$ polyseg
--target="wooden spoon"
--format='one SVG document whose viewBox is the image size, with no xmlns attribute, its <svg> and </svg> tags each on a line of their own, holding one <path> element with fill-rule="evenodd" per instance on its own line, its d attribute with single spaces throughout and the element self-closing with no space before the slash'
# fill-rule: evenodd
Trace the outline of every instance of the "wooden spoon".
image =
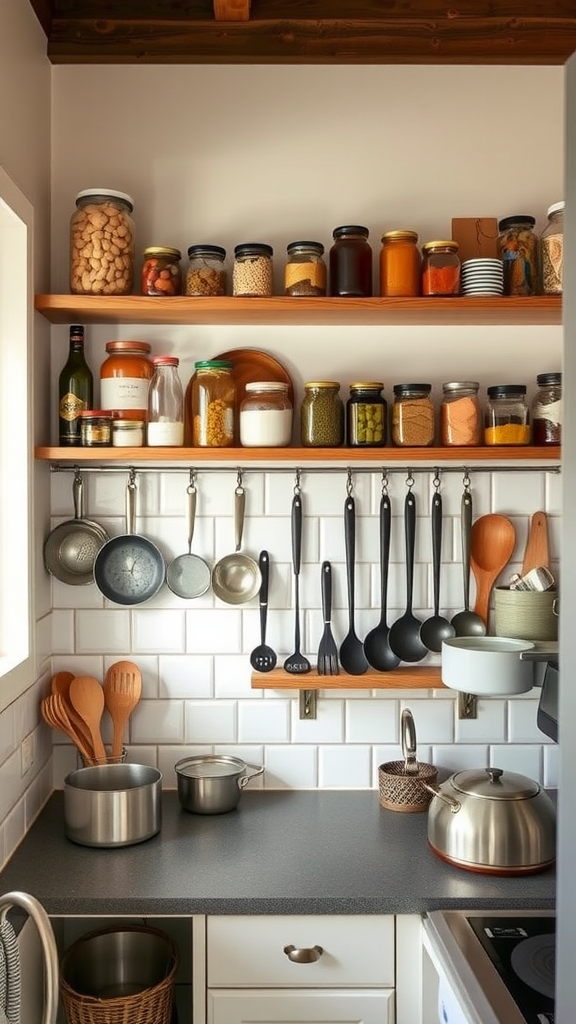
<svg viewBox="0 0 576 1024">
<path fill-rule="evenodd" d="M 74 673 L 67 671 L 60 671 L 53 676 L 51 680 L 51 693 L 55 694 L 59 693 L 65 696 L 68 696 L 70 684 L 74 677 Z"/>
<path fill-rule="evenodd" d="M 52 694 L 41 700 L 41 713 L 46 722 L 52 727 L 62 732 L 70 738 L 76 746 L 83 759 L 86 764 L 90 764 L 93 760 L 93 753 L 90 744 L 84 742 L 83 738 L 79 736 L 66 714 L 66 710 L 62 702 L 61 696 L 57 694 Z"/>
<path fill-rule="evenodd" d="M 105 705 L 111 717 L 113 725 L 113 733 L 111 754 L 113 758 L 120 758 L 123 750 L 123 741 L 125 728 L 129 718 L 140 699 L 142 686 L 141 672 L 137 665 L 129 661 L 119 661 L 110 666 L 106 674 L 103 689 Z"/>
<path fill-rule="evenodd" d="M 70 685 L 70 702 L 80 717 L 85 722 L 90 734 L 95 759 L 105 761 L 107 756 L 100 730 L 100 723 L 104 707 L 104 695 L 102 687 L 96 678 L 88 676 L 75 676 Z"/>
<path fill-rule="evenodd" d="M 543 511 L 537 511 L 532 516 L 528 539 L 524 554 L 522 569 L 522 576 L 526 575 L 530 570 L 542 566 L 549 568 L 550 558 L 549 551 L 547 514 Z"/>
<path fill-rule="evenodd" d="M 74 677 L 74 673 L 66 671 L 61 671 L 51 678 L 51 691 L 53 695 L 59 695 L 63 701 L 67 716 L 75 731 L 83 742 L 84 747 L 91 749 L 92 745 L 92 741 L 90 732 L 86 724 L 74 707 L 70 699 L 70 685 Z"/>
<path fill-rule="evenodd" d="M 513 553 L 516 539 L 515 529 L 512 523 L 507 517 L 497 514 L 490 514 L 479 517 L 472 526 L 471 539 L 470 564 L 476 583 L 476 596 L 475 611 L 484 621 L 488 633 L 489 619 L 489 606 L 492 589 L 498 577 L 509 561 Z"/>
</svg>

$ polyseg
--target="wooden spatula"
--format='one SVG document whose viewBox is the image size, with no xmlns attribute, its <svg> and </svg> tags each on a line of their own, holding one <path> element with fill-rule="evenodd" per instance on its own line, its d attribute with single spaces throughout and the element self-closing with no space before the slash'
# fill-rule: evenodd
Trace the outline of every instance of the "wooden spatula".
<svg viewBox="0 0 576 1024">
<path fill-rule="evenodd" d="M 549 550 L 547 514 L 543 511 L 537 511 L 532 516 L 530 528 L 522 566 L 522 576 L 526 575 L 530 570 L 542 566 L 549 567 L 550 559 Z"/>
<path fill-rule="evenodd" d="M 112 664 L 106 674 L 103 690 L 106 707 L 111 717 L 113 725 L 112 758 L 118 758 L 122 756 L 124 731 L 129 718 L 140 698 L 142 686 L 141 672 L 137 665 L 127 660 L 123 660 Z"/>
</svg>

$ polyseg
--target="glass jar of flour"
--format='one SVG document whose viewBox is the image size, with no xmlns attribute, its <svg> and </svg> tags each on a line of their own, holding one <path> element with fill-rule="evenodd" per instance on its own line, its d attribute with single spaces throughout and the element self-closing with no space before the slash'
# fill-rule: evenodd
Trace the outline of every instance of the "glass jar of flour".
<svg viewBox="0 0 576 1024">
<path fill-rule="evenodd" d="M 292 435 L 293 406 L 288 393 L 288 383 L 267 381 L 269 382 L 248 382 L 245 387 L 246 394 L 241 404 L 239 418 L 240 442 L 243 447 L 285 447 L 290 444 Z"/>
</svg>

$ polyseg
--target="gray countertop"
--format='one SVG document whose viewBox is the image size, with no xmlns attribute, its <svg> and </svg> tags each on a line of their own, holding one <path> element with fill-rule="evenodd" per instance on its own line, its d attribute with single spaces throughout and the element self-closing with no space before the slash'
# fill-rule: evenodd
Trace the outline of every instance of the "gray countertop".
<svg viewBox="0 0 576 1024">
<path fill-rule="evenodd" d="M 426 839 L 427 813 L 402 814 L 380 808 L 377 792 L 276 791 L 244 792 L 237 810 L 220 816 L 200 816 L 181 811 L 176 792 L 163 792 L 161 832 L 140 845 L 110 849 L 87 848 L 70 843 L 64 833 L 62 792 L 55 792 L 0 876 L 0 894 L 19 889 L 36 896 L 51 914 L 179 915 L 200 914 L 410 914 L 436 909 L 480 908 L 551 909 L 555 906 L 555 871 L 551 868 L 539 874 L 516 877 L 496 877 L 465 871 L 445 864 L 429 850 Z"/>
</svg>

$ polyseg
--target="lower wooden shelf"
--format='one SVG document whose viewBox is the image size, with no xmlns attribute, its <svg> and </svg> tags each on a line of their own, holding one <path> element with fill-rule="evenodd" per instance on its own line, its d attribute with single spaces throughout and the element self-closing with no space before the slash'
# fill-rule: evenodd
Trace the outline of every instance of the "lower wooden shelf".
<svg viewBox="0 0 576 1024">
<path fill-rule="evenodd" d="M 321 675 L 314 669 L 302 675 L 293 675 L 280 668 L 267 673 L 252 672 L 251 685 L 253 689 L 282 689 L 303 690 L 336 689 L 441 689 L 446 688 L 441 679 L 441 668 L 436 666 L 420 667 L 404 666 L 387 673 L 369 671 L 361 675 L 350 675 L 342 671 L 337 675 Z"/>
</svg>

